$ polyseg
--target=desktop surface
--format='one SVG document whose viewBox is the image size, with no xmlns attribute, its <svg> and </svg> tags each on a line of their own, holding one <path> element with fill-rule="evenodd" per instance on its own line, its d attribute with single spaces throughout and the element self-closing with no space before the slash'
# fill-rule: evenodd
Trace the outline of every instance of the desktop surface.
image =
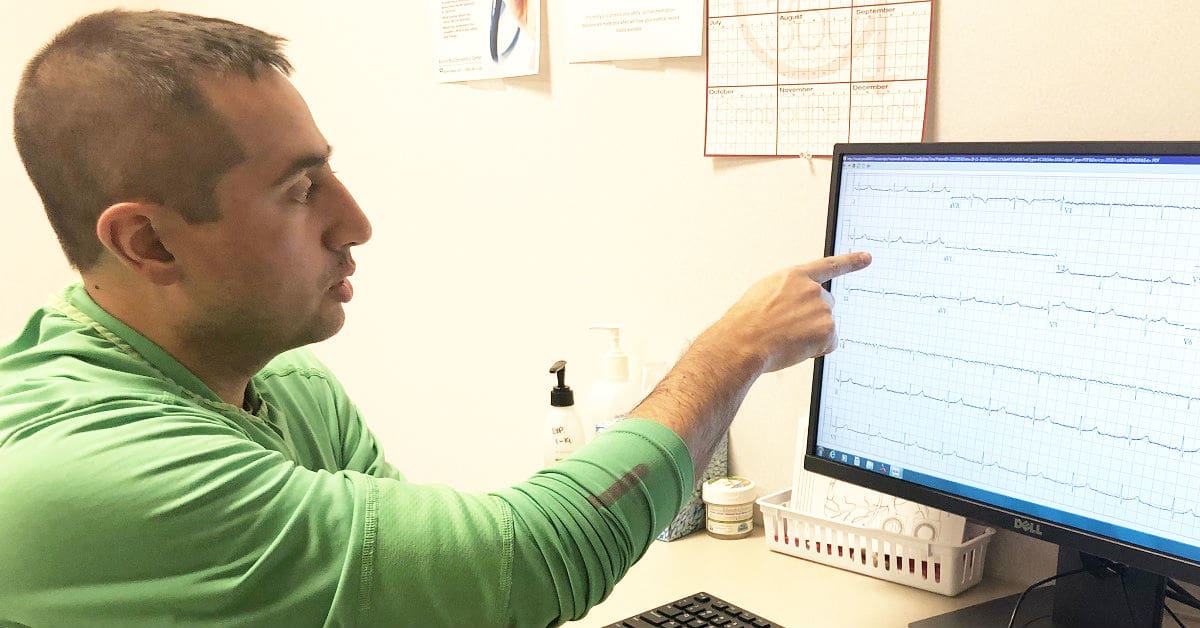
<svg viewBox="0 0 1200 628">
<path fill-rule="evenodd" d="M 700 532 L 672 542 L 654 542 L 645 555 L 615 587 L 608 599 L 591 610 L 586 617 L 567 626 L 603 627 L 702 590 L 783 626 L 901 628 L 912 622 L 1021 591 L 1028 583 L 1012 583 L 989 579 L 954 598 L 872 578 L 770 551 L 767 547 L 760 527 L 748 539 L 718 540 Z"/>
</svg>

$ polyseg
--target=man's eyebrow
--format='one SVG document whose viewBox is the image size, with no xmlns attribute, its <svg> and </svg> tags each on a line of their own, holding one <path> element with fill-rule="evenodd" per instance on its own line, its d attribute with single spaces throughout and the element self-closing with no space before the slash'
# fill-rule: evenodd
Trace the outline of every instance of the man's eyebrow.
<svg viewBox="0 0 1200 628">
<path fill-rule="evenodd" d="M 292 161 L 284 173 L 274 181 L 273 188 L 281 185 L 298 173 L 311 168 L 325 165 L 329 160 L 332 153 L 332 146 L 327 145 L 324 153 L 314 153 L 301 156 Z"/>
</svg>

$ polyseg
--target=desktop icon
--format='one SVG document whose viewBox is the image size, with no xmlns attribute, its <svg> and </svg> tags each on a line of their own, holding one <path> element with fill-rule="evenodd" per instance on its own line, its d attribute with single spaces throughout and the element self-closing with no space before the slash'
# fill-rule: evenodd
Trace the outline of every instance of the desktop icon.
<svg viewBox="0 0 1200 628">
<path fill-rule="evenodd" d="M 873 470 L 874 466 L 874 462 L 870 460 L 867 460 L 865 465 L 867 470 Z"/>
<path fill-rule="evenodd" d="M 860 457 L 856 456 L 855 455 L 853 462 L 854 466 L 861 466 L 861 464 Z"/>
</svg>

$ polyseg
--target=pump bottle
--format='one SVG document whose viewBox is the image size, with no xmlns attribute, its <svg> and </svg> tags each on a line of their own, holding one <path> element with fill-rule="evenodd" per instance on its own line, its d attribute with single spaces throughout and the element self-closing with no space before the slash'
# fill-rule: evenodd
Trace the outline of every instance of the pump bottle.
<svg viewBox="0 0 1200 628">
<path fill-rule="evenodd" d="M 609 332 L 612 345 L 604 358 L 603 375 L 590 388 L 587 400 L 584 405 L 589 440 L 627 414 L 640 400 L 638 386 L 631 380 L 629 370 L 629 357 L 621 347 L 621 325 L 592 325 L 589 330 Z"/>
<path fill-rule="evenodd" d="M 568 457 L 584 444 L 584 437 L 582 421 L 574 405 L 573 391 L 565 384 L 566 370 L 566 362 L 561 360 L 554 363 L 548 372 L 557 376 L 557 384 L 551 391 L 551 406 L 545 420 L 544 437 L 544 465 L 548 467 Z"/>
</svg>

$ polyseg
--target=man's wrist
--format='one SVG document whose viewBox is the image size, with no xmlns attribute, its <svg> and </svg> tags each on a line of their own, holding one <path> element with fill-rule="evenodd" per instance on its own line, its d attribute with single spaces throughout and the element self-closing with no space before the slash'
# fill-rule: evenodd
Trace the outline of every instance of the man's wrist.
<svg viewBox="0 0 1200 628">
<path fill-rule="evenodd" d="M 703 361 L 713 361 L 713 366 L 722 371 L 729 377 L 753 381 L 764 372 L 768 361 L 766 352 L 760 350 L 751 340 L 749 335 L 733 323 L 722 320 L 711 326 L 697 338 L 690 349 L 696 351 Z"/>
</svg>

